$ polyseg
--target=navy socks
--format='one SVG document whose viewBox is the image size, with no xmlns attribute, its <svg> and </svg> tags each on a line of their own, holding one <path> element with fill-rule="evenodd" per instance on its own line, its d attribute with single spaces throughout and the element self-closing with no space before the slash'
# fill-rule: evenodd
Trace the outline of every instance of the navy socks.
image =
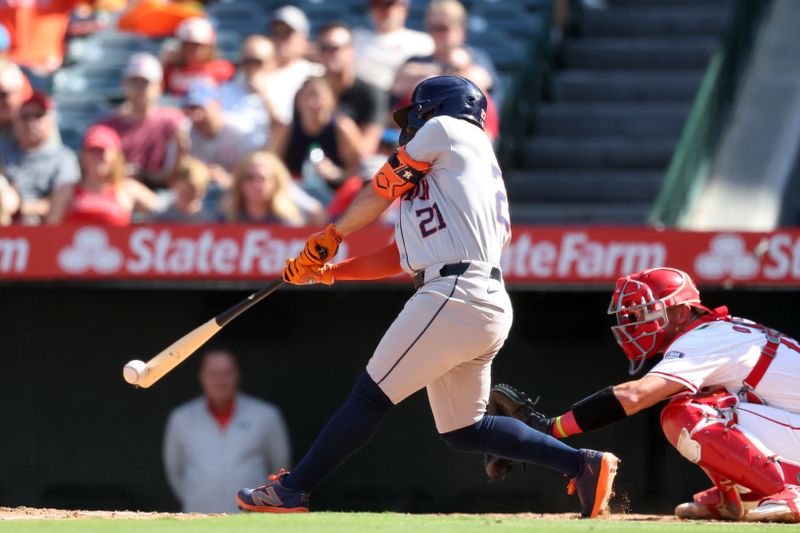
<svg viewBox="0 0 800 533">
<path fill-rule="evenodd" d="M 300 462 L 282 482 L 286 488 L 311 491 L 332 471 L 371 440 L 384 417 L 394 405 L 365 371 L 357 381 L 348 399 L 326 424 L 310 449 Z M 535 430 L 515 419 L 507 417 L 485 416 L 476 424 L 440 435 L 453 448 L 464 452 L 484 453 L 547 467 L 563 473 L 569 477 L 577 476 L 581 467 L 581 456 L 577 450 L 552 437 Z"/>
<path fill-rule="evenodd" d="M 310 449 L 300 462 L 282 482 L 285 487 L 310 491 L 349 457 L 359 450 L 371 440 L 385 415 L 394 405 L 367 373 L 363 372 L 357 381 L 348 399 L 326 424 Z"/>
<path fill-rule="evenodd" d="M 579 473 L 581 466 L 581 456 L 577 450 L 550 436 L 533 429 L 520 421 L 509 417 L 493 416 L 485 416 L 476 424 L 440 435 L 449 446 L 459 451 L 488 454 L 542 466 L 556 470 L 572 478 Z"/>
</svg>

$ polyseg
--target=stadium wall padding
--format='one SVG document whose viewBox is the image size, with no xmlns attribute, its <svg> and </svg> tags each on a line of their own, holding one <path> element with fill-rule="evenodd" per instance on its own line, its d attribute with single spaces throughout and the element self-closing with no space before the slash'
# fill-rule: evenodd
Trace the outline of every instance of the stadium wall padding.
<svg viewBox="0 0 800 533">
<path fill-rule="evenodd" d="M 6 285 L 0 289 L 0 406 L 0 504 L 96 509 L 178 510 L 178 504 L 166 484 L 161 461 L 162 431 L 170 409 L 198 394 L 196 355 L 148 390 L 136 390 L 122 380 L 121 367 L 132 358 L 148 359 L 169 343 L 248 294 L 240 291 Z M 283 288 L 223 330 L 210 344 L 231 347 L 240 356 L 244 391 L 279 405 L 288 421 L 296 462 L 310 445 L 319 429 L 345 398 L 381 336 L 411 294 L 411 288 L 374 289 Z M 507 480 L 487 483 L 480 457 L 452 452 L 436 435 L 424 391 L 419 392 L 393 410 L 372 443 L 322 483 L 312 496 L 312 509 L 423 512 L 577 512 L 578 502 L 565 494 L 566 480 L 560 474 L 537 467 L 515 468 Z M 560 414 L 577 400 L 609 384 L 628 380 L 626 360 L 613 341 L 606 312 L 609 293 L 602 291 L 514 291 L 515 324 L 509 339 L 494 365 L 493 382 L 507 382 L 541 398 L 540 408 L 550 415 Z M 673 507 L 709 485 L 703 474 L 667 444 L 659 427 L 658 407 L 602 430 L 568 440 L 574 446 L 611 450 L 622 458 L 615 507 L 637 512 L 671 512 Z M 729 305 L 733 314 L 758 320 L 791 334 L 800 334 L 797 292 L 711 291 L 704 294 L 707 305 Z"/>
</svg>

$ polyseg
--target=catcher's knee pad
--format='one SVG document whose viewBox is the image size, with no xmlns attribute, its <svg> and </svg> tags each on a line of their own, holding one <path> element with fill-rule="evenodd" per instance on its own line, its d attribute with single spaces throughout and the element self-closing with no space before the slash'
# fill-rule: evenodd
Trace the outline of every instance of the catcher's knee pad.
<svg viewBox="0 0 800 533">
<path fill-rule="evenodd" d="M 726 393 L 717 393 L 705 397 L 675 399 L 666 406 L 661 414 L 661 426 L 668 440 L 684 457 L 704 469 L 713 478 L 725 479 L 745 487 L 762 496 L 766 496 L 782 490 L 785 485 L 783 473 L 775 455 L 754 437 L 745 431 L 736 424 L 735 408 L 738 403 L 736 396 Z"/>
</svg>

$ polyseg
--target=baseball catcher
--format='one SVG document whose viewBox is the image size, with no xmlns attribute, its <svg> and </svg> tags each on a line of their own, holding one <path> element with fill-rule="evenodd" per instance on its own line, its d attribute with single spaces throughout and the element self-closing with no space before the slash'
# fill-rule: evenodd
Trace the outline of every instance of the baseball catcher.
<svg viewBox="0 0 800 533">
<path fill-rule="evenodd" d="M 631 376 L 641 370 L 646 359 L 662 353 L 663 357 L 643 378 L 608 387 L 577 402 L 561 416 L 548 417 L 536 410 L 536 403 L 518 390 L 503 384 L 491 389 L 488 412 L 513 416 L 542 432 L 561 438 L 602 427 L 671 398 L 661 414 L 661 425 L 667 439 L 685 458 L 699 466 L 710 478 L 713 486 L 676 507 L 675 516 L 685 519 L 723 519 L 753 521 L 800 522 L 800 488 L 797 484 L 800 477 L 800 343 L 779 332 L 751 321 L 730 316 L 726 307 L 710 309 L 702 305 L 694 282 L 685 272 L 670 268 L 654 268 L 618 279 L 608 311 L 617 318 L 612 332 L 629 361 Z M 514 463 L 498 457 L 487 457 L 486 467 L 489 477 L 503 477 Z"/>
</svg>

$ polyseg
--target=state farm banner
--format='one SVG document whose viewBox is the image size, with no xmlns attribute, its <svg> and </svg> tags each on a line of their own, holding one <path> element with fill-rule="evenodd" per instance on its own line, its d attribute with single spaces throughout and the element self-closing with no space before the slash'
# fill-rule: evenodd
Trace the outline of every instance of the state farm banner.
<svg viewBox="0 0 800 533">
<path fill-rule="evenodd" d="M 286 259 L 298 254 L 312 228 L 289 228 L 276 226 L 216 225 L 137 225 L 124 228 L 89 226 L 27 227 L 0 227 L 0 280 L 263 280 L 275 278 L 281 271 Z M 688 271 L 701 285 L 800 287 L 800 230 L 794 229 L 763 233 L 658 231 L 650 228 L 566 227 L 515 226 L 513 240 L 503 256 L 502 267 L 506 281 L 516 285 L 609 285 L 620 276 L 654 266 L 672 266 Z M 393 238 L 393 228 L 372 227 L 353 235 L 343 244 L 337 259 L 363 254 L 383 246 Z M 400 276 L 391 282 L 408 282 L 408 277 Z"/>
</svg>

